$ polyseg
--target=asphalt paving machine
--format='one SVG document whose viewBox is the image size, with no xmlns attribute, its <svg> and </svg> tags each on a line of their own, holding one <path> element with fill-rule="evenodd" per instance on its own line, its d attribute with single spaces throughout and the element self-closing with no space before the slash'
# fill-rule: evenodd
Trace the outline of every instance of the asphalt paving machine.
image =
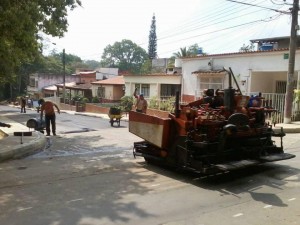
<svg viewBox="0 0 300 225">
<path fill-rule="evenodd" d="M 179 168 L 191 170 L 203 174 L 210 174 L 238 169 L 269 162 L 291 159 L 295 157 L 295 155 L 283 152 L 283 138 L 285 135 L 284 131 L 274 132 L 272 124 L 265 119 L 266 115 L 277 112 L 274 109 L 262 107 L 261 100 L 261 96 L 246 96 L 242 94 L 231 68 L 227 70 L 223 69 L 228 75 L 228 88 L 223 90 L 207 90 L 206 96 L 200 99 L 185 105 L 179 105 L 179 94 L 177 92 L 174 112 L 170 113 L 165 118 L 131 111 L 129 113 L 129 132 L 130 132 L 143 139 L 143 141 L 135 142 L 133 150 L 134 157 L 139 156 L 143 157 L 147 162 L 173 166 Z M 276 145 L 275 141 L 273 140 L 275 136 L 280 138 L 280 144 Z M 231 86 L 234 80 L 237 90 Z"/>
</svg>

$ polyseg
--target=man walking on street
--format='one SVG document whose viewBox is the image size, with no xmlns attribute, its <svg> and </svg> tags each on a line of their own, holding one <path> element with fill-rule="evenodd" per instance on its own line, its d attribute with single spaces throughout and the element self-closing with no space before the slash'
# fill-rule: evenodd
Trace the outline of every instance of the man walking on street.
<svg viewBox="0 0 300 225">
<path fill-rule="evenodd" d="M 24 98 L 22 95 L 20 104 L 21 106 L 21 113 L 26 113 L 26 101 L 25 96 Z"/>
<path fill-rule="evenodd" d="M 38 103 L 41 105 L 41 112 L 40 117 L 42 121 L 43 116 L 43 112 L 45 111 L 45 115 L 46 131 L 46 136 L 50 136 L 50 122 L 52 127 L 52 132 L 55 137 L 56 133 L 56 123 L 55 119 L 56 119 L 54 108 L 55 107 L 60 115 L 60 110 L 56 104 L 51 102 L 52 101 L 45 101 L 44 99 L 40 99 Z"/>
</svg>

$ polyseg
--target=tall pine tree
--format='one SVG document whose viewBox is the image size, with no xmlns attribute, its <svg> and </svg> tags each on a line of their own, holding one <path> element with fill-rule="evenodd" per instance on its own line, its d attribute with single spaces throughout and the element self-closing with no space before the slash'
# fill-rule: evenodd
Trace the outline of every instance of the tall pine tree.
<svg viewBox="0 0 300 225">
<path fill-rule="evenodd" d="M 153 59 L 157 58 L 157 44 L 156 27 L 156 22 L 155 15 L 153 15 L 151 24 L 149 36 L 148 51 L 149 59 Z"/>
</svg>

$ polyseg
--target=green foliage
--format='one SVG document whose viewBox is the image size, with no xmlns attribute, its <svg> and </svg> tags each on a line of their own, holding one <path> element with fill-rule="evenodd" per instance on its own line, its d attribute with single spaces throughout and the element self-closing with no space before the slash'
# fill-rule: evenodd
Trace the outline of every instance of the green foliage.
<svg viewBox="0 0 300 225">
<path fill-rule="evenodd" d="M 43 57 L 43 65 L 42 63 L 40 70 L 39 68 L 39 72 L 57 74 L 62 74 L 63 72 L 63 53 L 60 53 L 52 52 L 49 56 Z M 80 57 L 79 57 L 75 55 L 65 53 L 65 73 L 68 74 L 72 74 L 76 72 L 76 68 L 87 68 L 88 66 L 84 64 Z"/>
<path fill-rule="evenodd" d="M 159 109 L 159 101 L 157 97 L 158 96 L 154 96 L 152 97 L 151 98 L 149 104 L 149 108 L 155 109 Z"/>
<path fill-rule="evenodd" d="M 104 50 L 102 57 L 101 66 L 106 67 L 119 68 L 120 71 L 128 71 L 134 74 L 136 74 L 140 73 L 142 65 L 148 57 L 148 56 L 145 50 L 136 44 L 129 40 L 124 39 L 120 42 L 116 42 L 112 45 L 108 45 Z"/>
<path fill-rule="evenodd" d="M 161 102 L 160 109 L 166 111 L 170 112 L 174 111 L 175 97 L 172 97 L 168 99 Z"/>
<path fill-rule="evenodd" d="M 188 51 L 187 51 L 189 56 L 196 56 L 198 54 L 198 50 L 200 49 L 199 45 L 197 43 L 195 44 L 194 44 L 188 47 Z"/>
<path fill-rule="evenodd" d="M 253 43 L 252 42 L 248 45 L 243 44 L 243 45 L 240 49 L 239 51 L 241 52 L 245 52 L 254 51 L 255 47 Z"/>
<path fill-rule="evenodd" d="M 299 103 L 300 101 L 300 90 L 296 89 L 294 91 L 294 103 Z"/>
<path fill-rule="evenodd" d="M 100 62 L 93 60 L 85 60 L 84 63 L 87 67 L 93 70 L 94 70 L 101 67 L 101 66 Z"/>
<path fill-rule="evenodd" d="M 25 70 L 26 70 L 26 74 L 28 75 L 35 72 L 43 73 L 58 74 L 63 74 L 63 53 L 56 53 L 54 50 L 50 55 L 46 56 L 41 55 L 34 61 L 30 64 L 24 64 L 20 67 L 23 71 L 23 75 Z M 72 74 L 76 72 L 76 68 L 81 68 L 92 69 L 89 65 L 82 61 L 81 58 L 75 55 L 69 54 L 65 54 L 65 73 L 68 74 Z"/>
<path fill-rule="evenodd" d="M 147 61 L 146 59 L 143 65 L 142 65 L 140 73 L 141 75 L 150 74 L 152 70 L 152 61 L 151 59 L 147 59 Z"/>
<path fill-rule="evenodd" d="M 4 83 L 9 82 L 15 79 L 14 75 L 22 64 L 26 63 L 30 63 L 39 57 L 42 44 L 41 43 L 41 35 L 44 34 L 53 36 L 62 37 L 68 26 L 67 15 L 68 9 L 72 10 L 82 3 L 78 0 L 69 0 L 65 1 L 57 0 L 30 0 L 25 1 L 15 0 L 1 0 L 0 3 L 0 83 Z"/>
<path fill-rule="evenodd" d="M 121 98 L 121 102 L 120 105 L 122 109 L 122 111 L 127 112 L 131 110 L 134 102 L 134 97 L 132 96 L 124 96 Z"/>
<path fill-rule="evenodd" d="M 182 47 L 184 48 L 180 48 L 180 51 L 172 54 L 174 55 L 174 56 L 178 58 L 184 57 L 188 56 L 187 49 L 186 47 Z"/>
<path fill-rule="evenodd" d="M 153 15 L 150 30 L 149 35 L 148 52 L 149 59 L 153 59 L 157 58 L 157 44 L 156 27 L 156 22 L 155 15 Z"/>
<path fill-rule="evenodd" d="M 177 57 L 173 56 L 169 58 L 168 63 L 168 67 L 174 67 L 175 65 L 175 58 Z"/>
<path fill-rule="evenodd" d="M 174 109 L 175 97 L 172 97 L 166 100 L 160 100 L 155 96 L 154 96 L 150 99 L 149 108 L 154 109 L 156 109 L 170 112 L 174 111 Z"/>
<path fill-rule="evenodd" d="M 198 44 L 197 43 L 192 45 L 187 48 L 187 47 L 180 48 L 180 51 L 175 53 L 173 53 L 173 57 L 174 56 L 177 58 L 193 56 L 196 56 L 198 53 L 199 48 L 200 48 Z M 204 56 L 207 53 L 203 53 Z"/>
<path fill-rule="evenodd" d="M 72 97 L 72 101 L 81 101 L 83 98 L 83 96 L 81 95 L 76 95 Z"/>
<path fill-rule="evenodd" d="M 80 102 L 86 104 L 84 103 L 89 103 L 89 99 L 85 97 L 83 98 L 82 98 Z"/>
<path fill-rule="evenodd" d="M 92 98 L 92 103 L 99 103 L 100 102 L 98 96 L 97 98 L 96 96 Z"/>
</svg>

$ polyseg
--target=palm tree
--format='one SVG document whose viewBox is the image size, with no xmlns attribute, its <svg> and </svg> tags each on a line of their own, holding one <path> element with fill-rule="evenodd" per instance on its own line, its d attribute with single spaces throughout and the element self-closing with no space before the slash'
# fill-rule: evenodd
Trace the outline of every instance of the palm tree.
<svg viewBox="0 0 300 225">
<path fill-rule="evenodd" d="M 184 47 L 179 49 L 181 50 L 176 53 L 173 53 L 173 55 L 177 58 L 179 58 L 189 56 L 189 54 L 186 47 Z"/>
</svg>

